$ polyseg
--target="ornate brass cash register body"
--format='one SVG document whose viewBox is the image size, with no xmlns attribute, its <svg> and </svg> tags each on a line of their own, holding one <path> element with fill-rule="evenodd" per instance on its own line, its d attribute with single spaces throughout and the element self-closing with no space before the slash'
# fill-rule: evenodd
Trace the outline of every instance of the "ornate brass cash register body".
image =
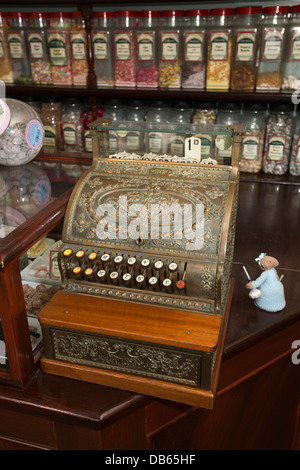
<svg viewBox="0 0 300 470">
<path fill-rule="evenodd" d="M 79 180 L 70 199 L 65 219 L 59 258 L 63 289 L 56 294 L 39 315 L 45 343 L 45 354 L 41 362 L 42 369 L 47 372 L 209 408 L 213 406 L 232 289 L 231 269 L 233 253 L 238 190 L 240 143 L 244 130 L 242 125 L 237 127 L 163 124 L 112 123 L 108 120 L 98 120 L 90 125 L 93 142 L 93 166 Z"/>
</svg>

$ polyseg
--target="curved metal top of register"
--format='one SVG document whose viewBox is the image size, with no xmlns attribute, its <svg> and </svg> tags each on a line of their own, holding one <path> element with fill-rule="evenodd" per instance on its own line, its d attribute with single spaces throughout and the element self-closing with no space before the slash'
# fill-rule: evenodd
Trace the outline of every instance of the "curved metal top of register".
<svg viewBox="0 0 300 470">
<path fill-rule="evenodd" d="M 244 125 L 226 127 L 217 125 L 196 125 L 119 122 L 101 119 L 90 124 L 93 147 L 93 166 L 81 178 L 76 185 L 70 199 L 64 223 L 63 242 L 59 255 L 59 262 L 64 288 L 68 291 L 176 308 L 213 315 L 222 313 L 226 302 L 231 274 L 239 175 L 240 143 L 245 130 Z"/>
</svg>

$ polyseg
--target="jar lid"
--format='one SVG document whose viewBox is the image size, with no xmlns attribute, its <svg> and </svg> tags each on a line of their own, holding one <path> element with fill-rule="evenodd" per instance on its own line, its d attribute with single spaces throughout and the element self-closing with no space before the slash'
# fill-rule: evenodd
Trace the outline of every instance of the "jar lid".
<svg viewBox="0 0 300 470">
<path fill-rule="evenodd" d="M 71 17 L 74 18 L 81 18 L 82 16 L 82 12 L 80 11 L 72 11 L 71 13 Z"/>
<path fill-rule="evenodd" d="M 152 100 L 149 106 L 152 108 L 166 108 L 168 107 L 168 103 L 166 101 L 160 100 L 154 100 L 153 102 Z"/>
<path fill-rule="evenodd" d="M 47 18 L 48 14 L 49 13 L 43 12 L 32 12 L 28 13 L 28 15 L 30 18 L 38 18 L 40 19 Z"/>
<path fill-rule="evenodd" d="M 236 13 L 239 14 L 257 14 L 262 13 L 262 7 L 258 6 L 252 6 L 254 7 L 248 6 L 244 7 L 239 7 L 236 9 Z"/>
<path fill-rule="evenodd" d="M 163 11 L 162 12 L 162 16 L 166 17 L 179 16 L 184 16 L 184 10 L 165 10 Z"/>
<path fill-rule="evenodd" d="M 222 102 L 221 104 L 220 102 L 219 109 L 221 109 L 227 111 L 240 111 L 241 107 L 241 104 L 237 102 Z"/>
<path fill-rule="evenodd" d="M 65 98 L 63 101 L 63 105 L 74 107 L 80 106 L 82 105 L 82 101 L 78 98 Z"/>
<path fill-rule="evenodd" d="M 210 15 L 234 15 L 235 13 L 235 9 L 233 8 L 218 8 L 210 10 Z"/>
<path fill-rule="evenodd" d="M 288 6 L 269 6 L 271 7 L 266 7 L 263 9 L 263 13 L 266 14 L 274 14 L 289 13 L 290 11 L 290 7 Z"/>
<path fill-rule="evenodd" d="M 23 12 L 9 12 L 6 14 L 10 17 L 15 18 L 27 18 L 28 14 L 29 13 Z"/>
<path fill-rule="evenodd" d="M 53 12 L 49 13 L 49 16 L 53 18 L 70 18 L 70 16 L 71 16 L 69 12 Z"/>
<path fill-rule="evenodd" d="M 144 101 L 136 99 L 137 100 L 132 100 L 128 103 L 128 107 L 133 108 L 144 108 L 146 105 Z"/>
<path fill-rule="evenodd" d="M 192 106 L 190 102 L 182 100 L 177 100 L 179 101 L 173 101 L 172 108 L 178 109 L 182 109 L 184 110 L 192 108 Z"/>
<path fill-rule="evenodd" d="M 207 9 L 194 9 L 190 10 L 187 10 L 186 13 L 187 16 L 208 16 L 209 12 L 209 10 Z"/>
<path fill-rule="evenodd" d="M 196 109 L 209 109 L 209 110 L 217 108 L 216 107 L 216 103 L 214 102 L 204 102 L 200 101 L 202 102 L 195 102 L 194 105 Z"/>
<path fill-rule="evenodd" d="M 291 10 L 293 12 L 300 12 L 300 5 L 294 5 Z"/>
<path fill-rule="evenodd" d="M 288 112 L 293 112 L 294 108 L 294 104 L 292 103 L 271 103 L 270 106 L 270 112 L 283 112 L 281 113 Z"/>
<path fill-rule="evenodd" d="M 57 97 L 52 96 L 54 97 L 48 96 L 50 97 L 43 97 L 42 102 L 43 103 L 61 103 L 61 99 Z"/>
<path fill-rule="evenodd" d="M 0 119 L 0 134 L 1 136 L 8 126 L 10 121 L 11 114 L 9 106 L 6 104 L 4 100 L 0 99 L 0 112 L 1 110 Z"/>
<path fill-rule="evenodd" d="M 115 13 L 117 17 L 135 17 L 137 16 L 137 12 L 132 10 L 118 10 L 120 11 L 116 11 L 116 13 Z"/>
<path fill-rule="evenodd" d="M 115 12 L 111 11 L 96 11 L 98 12 L 93 12 L 93 16 L 96 17 L 104 18 L 115 17 Z"/>
<path fill-rule="evenodd" d="M 149 10 L 143 10 L 139 12 L 138 11 L 138 16 L 141 17 L 160 17 L 161 13 L 160 11 L 154 10 L 155 11 Z"/>
<path fill-rule="evenodd" d="M 106 100 L 104 107 L 105 109 L 105 106 L 115 107 L 120 106 L 122 107 L 123 105 L 123 101 L 119 99 L 115 98 L 110 99 Z"/>
<path fill-rule="evenodd" d="M 244 108 L 245 111 L 251 111 L 255 112 L 255 111 L 259 112 L 263 112 L 266 111 L 267 107 L 267 104 L 265 103 L 256 103 L 248 102 L 250 103 L 245 103 Z"/>
</svg>

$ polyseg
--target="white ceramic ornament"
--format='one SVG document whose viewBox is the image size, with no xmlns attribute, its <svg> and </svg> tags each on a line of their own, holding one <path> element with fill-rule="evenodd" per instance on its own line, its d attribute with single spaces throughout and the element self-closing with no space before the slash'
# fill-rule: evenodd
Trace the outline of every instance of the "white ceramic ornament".
<svg viewBox="0 0 300 470">
<path fill-rule="evenodd" d="M 255 288 L 251 289 L 249 293 L 249 297 L 252 299 L 256 299 L 260 297 L 261 295 L 261 291 L 258 289 Z"/>
</svg>

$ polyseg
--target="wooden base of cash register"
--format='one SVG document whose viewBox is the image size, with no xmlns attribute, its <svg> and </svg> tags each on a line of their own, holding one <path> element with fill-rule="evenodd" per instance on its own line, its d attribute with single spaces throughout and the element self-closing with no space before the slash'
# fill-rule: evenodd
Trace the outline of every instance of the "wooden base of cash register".
<svg viewBox="0 0 300 470">
<path fill-rule="evenodd" d="M 223 315 L 210 315 L 132 303 L 63 292 L 58 291 L 40 313 L 39 320 L 42 326 L 45 348 L 45 354 L 41 361 L 41 368 L 44 372 L 175 401 L 209 409 L 213 407 L 233 289 L 232 281 L 226 309 Z"/>
</svg>

